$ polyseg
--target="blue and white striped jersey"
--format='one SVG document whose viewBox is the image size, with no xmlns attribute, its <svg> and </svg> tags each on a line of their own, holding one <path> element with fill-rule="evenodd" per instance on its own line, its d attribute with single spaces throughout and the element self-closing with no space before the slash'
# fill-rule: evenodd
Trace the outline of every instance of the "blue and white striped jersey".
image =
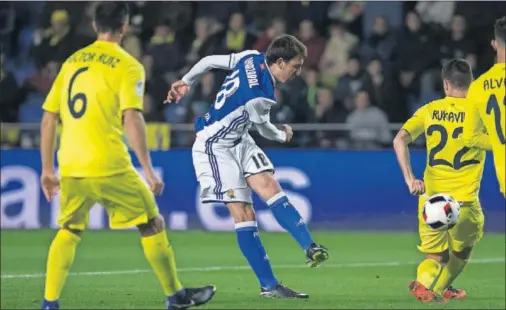
<svg viewBox="0 0 506 310">
<path fill-rule="evenodd" d="M 195 118 L 195 129 L 197 137 L 221 145 L 230 145 L 246 134 L 253 124 L 261 125 L 269 122 L 269 112 L 272 105 L 276 103 L 275 92 L 275 81 L 267 65 L 264 54 L 254 51 L 246 51 L 241 53 L 229 55 L 228 68 L 231 72 L 226 78 L 216 96 L 215 102 L 211 106 L 208 112 L 203 116 Z M 277 139 L 282 140 L 282 137 Z"/>
</svg>

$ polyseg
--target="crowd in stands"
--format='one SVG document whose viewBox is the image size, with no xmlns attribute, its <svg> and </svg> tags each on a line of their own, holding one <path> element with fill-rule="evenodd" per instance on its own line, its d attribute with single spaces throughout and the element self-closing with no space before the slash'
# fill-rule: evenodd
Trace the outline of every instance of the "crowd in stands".
<svg viewBox="0 0 506 310">
<path fill-rule="evenodd" d="M 477 75 L 485 71 L 495 60 L 489 44 L 493 34 L 492 26 L 496 18 L 505 11 L 502 2 L 437 2 L 425 1 L 398 3 L 385 2 L 394 13 L 375 13 L 374 2 L 351 1 L 343 2 L 274 2 L 266 1 L 244 2 L 181 2 L 131 1 L 131 25 L 122 42 L 123 47 L 144 65 L 147 79 L 144 106 L 146 122 L 190 123 L 195 116 L 203 114 L 211 103 L 226 73 L 217 71 L 208 72 L 179 105 L 163 105 L 169 85 L 180 77 L 202 57 L 213 54 L 226 54 L 252 49 L 264 52 L 273 38 L 285 32 L 297 36 L 309 49 L 302 76 L 275 89 L 278 103 L 271 112 L 272 123 L 343 123 L 349 126 L 349 132 L 315 132 L 299 135 L 298 146 L 349 147 L 349 142 L 366 147 L 388 145 L 393 137 L 388 124 L 403 122 L 420 106 L 441 95 L 442 89 L 439 74 L 441 66 L 447 59 L 458 57 L 468 59 Z M 94 41 L 91 21 L 94 2 L 0 2 L 0 37 L 2 41 L 0 90 L 1 122 L 37 123 L 42 113 L 40 107 L 63 61 L 76 50 Z M 183 134 L 174 138 L 173 145 L 188 145 L 193 136 Z"/>
</svg>

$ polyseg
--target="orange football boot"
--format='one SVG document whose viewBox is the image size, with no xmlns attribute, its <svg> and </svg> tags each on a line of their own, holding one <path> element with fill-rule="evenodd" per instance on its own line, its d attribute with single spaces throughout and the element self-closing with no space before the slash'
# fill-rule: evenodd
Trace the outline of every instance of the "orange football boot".
<svg viewBox="0 0 506 310">
<path fill-rule="evenodd" d="M 461 289 L 457 289 L 450 286 L 450 287 L 447 288 L 444 293 L 443 296 L 445 299 L 452 299 L 461 300 L 466 298 L 467 296 L 467 294 L 465 290 Z"/>
<path fill-rule="evenodd" d="M 408 286 L 408 287 L 410 291 L 416 298 L 424 303 L 427 303 L 432 302 L 435 296 L 435 293 L 426 288 L 426 287 L 419 282 L 417 281 L 411 281 Z"/>
</svg>

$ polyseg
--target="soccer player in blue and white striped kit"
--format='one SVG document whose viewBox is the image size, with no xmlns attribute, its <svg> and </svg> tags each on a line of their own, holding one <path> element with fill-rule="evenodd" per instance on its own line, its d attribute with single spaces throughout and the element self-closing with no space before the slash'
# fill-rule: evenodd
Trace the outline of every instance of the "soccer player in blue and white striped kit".
<svg viewBox="0 0 506 310">
<path fill-rule="evenodd" d="M 188 92 L 190 87 L 197 77 L 212 69 L 221 69 L 230 71 L 208 112 L 195 120 L 196 139 L 192 151 L 193 162 L 197 178 L 201 187 L 201 199 L 203 203 L 221 202 L 226 205 L 234 219 L 239 247 L 259 280 L 263 297 L 291 298 L 307 299 L 309 295 L 296 292 L 282 285 L 273 274 L 269 259 L 261 242 L 251 198 L 251 189 L 257 193 L 269 206 L 278 223 L 291 234 L 305 252 L 308 266 L 315 267 L 328 259 L 329 255 L 326 248 L 314 242 L 305 223 L 280 186 L 273 176 L 274 167 L 263 151 L 258 147 L 247 131 L 254 125 L 263 137 L 283 143 L 289 143 L 293 134 L 290 126 L 284 125 L 282 130 L 277 129 L 270 121 L 270 107 L 276 103 L 274 92 L 277 81 L 283 83 L 300 74 L 307 51 L 305 46 L 293 36 L 283 35 L 273 41 L 265 54 L 250 50 L 235 54 L 207 56 L 201 60 L 179 81 L 173 84 L 167 98 L 167 102 L 177 102 Z"/>
</svg>

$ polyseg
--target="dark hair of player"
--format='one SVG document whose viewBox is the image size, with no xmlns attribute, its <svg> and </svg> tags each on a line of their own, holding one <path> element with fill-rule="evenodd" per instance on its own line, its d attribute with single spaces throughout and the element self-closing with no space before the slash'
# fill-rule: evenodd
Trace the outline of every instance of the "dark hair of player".
<svg viewBox="0 0 506 310">
<path fill-rule="evenodd" d="M 128 24 L 129 18 L 129 11 L 128 6 L 126 2 L 116 1 L 103 1 L 105 2 L 98 3 L 95 8 L 93 22 L 94 20 L 98 33 L 120 33 L 123 27 Z"/>
<path fill-rule="evenodd" d="M 307 49 L 305 45 L 292 35 L 282 35 L 274 39 L 271 43 L 268 48 L 265 54 L 268 66 L 274 63 L 280 58 L 287 62 L 296 57 L 307 57 Z"/>
<path fill-rule="evenodd" d="M 447 81 L 454 87 L 461 90 L 467 90 L 472 82 L 473 80 L 473 76 L 471 67 L 467 61 L 463 59 L 452 59 L 445 64 L 442 69 L 442 79 Z"/>
<path fill-rule="evenodd" d="M 495 40 L 498 41 L 503 44 L 506 42 L 506 16 L 504 16 L 496 20 L 496 22 L 494 26 L 494 30 Z"/>
</svg>

